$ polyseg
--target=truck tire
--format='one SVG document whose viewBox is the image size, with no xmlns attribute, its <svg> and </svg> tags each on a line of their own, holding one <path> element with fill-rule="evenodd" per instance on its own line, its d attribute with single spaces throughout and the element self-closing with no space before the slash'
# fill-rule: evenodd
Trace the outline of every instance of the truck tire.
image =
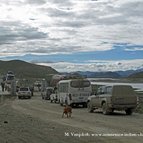
<svg viewBox="0 0 143 143">
<path fill-rule="evenodd" d="M 129 108 L 125 110 L 127 116 L 128 115 L 132 115 L 133 111 L 133 110 Z"/>
</svg>

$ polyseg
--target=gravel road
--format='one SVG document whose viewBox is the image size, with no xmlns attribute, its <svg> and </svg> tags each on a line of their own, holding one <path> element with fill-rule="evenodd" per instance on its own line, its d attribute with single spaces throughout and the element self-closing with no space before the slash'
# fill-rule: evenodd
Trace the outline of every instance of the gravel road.
<svg viewBox="0 0 143 143">
<path fill-rule="evenodd" d="M 22 99 L 20 100 L 16 98 L 12 98 L 7 100 L 2 104 L 0 104 L 0 143 L 68 143 L 66 142 L 73 143 L 116 143 L 123 143 L 127 142 L 134 143 L 139 143 L 143 142 L 143 114 L 134 113 L 132 116 L 128 116 L 123 112 L 115 112 L 114 114 L 106 116 L 102 114 L 100 110 L 93 113 L 88 113 L 86 108 L 74 108 L 73 113 L 71 118 L 65 118 L 67 117 L 62 118 L 62 114 L 63 108 L 59 104 L 51 103 L 49 101 L 40 99 L 42 98 L 38 94 L 29 99 Z"/>
</svg>

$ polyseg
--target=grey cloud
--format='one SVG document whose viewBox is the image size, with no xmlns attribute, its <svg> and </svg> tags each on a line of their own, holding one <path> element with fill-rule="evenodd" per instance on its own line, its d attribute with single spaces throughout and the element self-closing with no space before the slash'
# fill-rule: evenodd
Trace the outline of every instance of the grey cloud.
<svg viewBox="0 0 143 143">
<path fill-rule="evenodd" d="M 15 33 L 11 31 L 10 27 L 7 26 L 5 27 L 0 26 L 0 43 L 1 45 L 7 43 L 5 44 L 10 43 L 14 41 L 16 37 L 17 37 L 19 36 Z"/>
<path fill-rule="evenodd" d="M 124 17 L 125 16 L 120 15 L 122 16 L 109 17 L 100 19 L 99 18 L 97 22 L 98 24 L 109 25 L 120 24 L 118 23 L 122 24 L 125 24 L 129 22 L 129 19 Z"/>
<path fill-rule="evenodd" d="M 137 16 L 138 17 L 143 16 L 143 2 L 130 2 L 132 3 L 127 3 L 121 6 L 123 7 L 119 8 L 119 12 L 120 10 L 124 15 L 125 16 L 134 17 L 132 16 Z"/>
<path fill-rule="evenodd" d="M 59 11 L 59 12 L 55 10 L 56 11 L 53 11 L 47 14 L 50 15 L 48 16 L 55 17 L 55 25 L 61 27 L 69 27 L 76 28 L 83 27 L 90 24 L 87 20 L 86 22 L 85 19 L 81 18 L 83 19 L 79 19 L 74 13 L 69 13 L 61 11 Z"/>
<path fill-rule="evenodd" d="M 46 3 L 46 0 L 26 0 L 25 3 L 34 4 L 34 5 L 37 4 L 35 5 L 44 4 Z"/>
<path fill-rule="evenodd" d="M 83 27 L 87 25 L 89 24 L 84 21 L 80 20 L 76 20 L 68 21 L 69 20 L 64 21 L 64 22 L 59 20 L 59 21 L 56 22 L 57 27 L 58 26 L 65 27 L 69 27 L 78 28 Z"/>
<path fill-rule="evenodd" d="M 15 22 L 7 22 L 5 23 L 0 23 L 0 44 L 3 45 L 1 44 L 13 43 L 17 41 L 26 40 L 31 40 L 44 38 L 48 37 L 48 34 L 41 32 L 39 32 L 37 28 L 33 28 L 29 26 L 25 25 L 22 26 L 22 24 L 18 22 L 17 23 Z M 6 24 L 8 26 L 6 26 L 2 24 Z"/>
<path fill-rule="evenodd" d="M 62 26 L 78 28 L 80 27 L 89 26 L 92 24 L 101 24 L 108 25 L 122 23 L 126 23 L 128 22 L 127 18 L 123 15 L 122 14 L 119 16 L 99 19 L 101 18 L 98 17 L 103 16 L 104 16 L 109 13 L 109 14 L 113 14 L 119 12 L 112 6 L 106 4 L 108 3 L 103 2 L 102 3 L 97 5 L 97 3 L 87 3 L 87 8 L 82 10 L 81 12 L 77 14 L 76 12 L 72 11 L 64 11 L 59 9 L 55 9 L 51 8 L 52 9 L 47 9 L 47 12 L 49 16 L 55 17 L 55 21 L 58 21 L 56 22 L 55 22 L 57 26 Z M 105 9 L 105 10 L 109 12 L 107 13 L 103 11 L 99 11 L 101 10 L 97 6 L 102 7 L 106 5 L 107 5 Z M 61 19 L 56 19 L 56 17 L 59 18 Z"/>
<path fill-rule="evenodd" d="M 117 7 L 116 5 L 115 7 L 116 2 L 113 3 L 109 1 L 107 2 L 102 1 L 104 2 L 96 3 L 88 3 L 87 5 L 88 9 L 87 10 L 83 10 L 81 14 L 77 15 L 78 20 L 79 19 L 82 19 L 86 21 L 88 20 L 89 23 L 94 24 L 99 24 L 108 25 L 121 24 L 127 24 L 131 22 L 131 18 L 134 19 L 136 19 L 136 17 L 143 17 L 143 2 L 128 2 L 121 5 Z M 102 12 L 101 10 L 102 8 Z"/>
<path fill-rule="evenodd" d="M 59 9 L 55 8 L 51 8 L 47 7 L 49 8 L 39 8 L 40 11 L 46 13 L 48 16 L 53 17 L 63 17 L 74 16 L 74 13 L 70 11 Z"/>
<path fill-rule="evenodd" d="M 71 16 L 69 17 L 75 16 L 74 13 L 62 10 L 58 9 L 51 9 L 48 13 L 49 16 L 60 17 L 66 17 Z"/>
<path fill-rule="evenodd" d="M 64 6 L 68 6 L 73 5 L 72 0 L 50 0 L 50 2 L 56 4 L 60 5 L 64 7 Z"/>
<path fill-rule="evenodd" d="M 45 49 L 41 47 L 40 48 L 42 49 L 27 49 L 26 52 L 29 53 L 48 53 L 52 51 L 48 49 L 48 47 Z"/>
<path fill-rule="evenodd" d="M 52 0 L 54 1 L 49 1 L 57 4 L 61 4 L 58 8 L 49 7 L 45 8 L 39 8 L 40 11 L 45 13 L 47 15 L 54 18 L 54 21 L 56 26 L 65 27 L 72 27 L 77 28 L 86 26 L 92 24 L 94 24 L 98 16 L 99 12 L 96 10 L 95 10 L 93 5 L 91 4 L 87 7 L 90 7 L 86 10 L 83 10 L 81 14 L 77 14 L 76 11 L 72 10 L 73 9 L 73 5 L 69 5 L 70 1 L 60 1 Z M 67 5 L 65 8 L 62 4 L 64 3 L 64 5 Z"/>
<path fill-rule="evenodd" d="M 107 15 L 110 14 L 121 14 L 114 17 L 108 17 L 102 18 L 104 19 L 98 19 L 97 23 L 98 22 L 102 24 L 108 24 L 106 25 L 111 24 L 131 24 L 132 21 L 130 20 L 135 19 L 138 21 L 137 17 L 142 17 L 143 15 L 143 2 L 128 2 L 126 3 L 125 3 L 121 5 L 119 6 L 121 7 L 117 7 L 109 5 L 106 8 L 107 12 L 108 11 Z M 106 14 L 104 15 L 106 16 Z"/>
<path fill-rule="evenodd" d="M 13 39 L 14 41 L 17 36 L 18 38 L 18 36 L 14 34 L 11 34 L 7 35 L 0 35 L 0 45 L 5 44 L 9 44 L 13 42 Z"/>
<path fill-rule="evenodd" d="M 53 44 L 45 43 L 45 45 L 42 44 L 41 46 L 39 41 L 39 43 L 29 42 L 29 45 L 33 45 L 33 48 L 26 48 L 25 51 L 27 53 L 41 53 L 43 54 L 48 53 L 46 54 L 51 53 L 70 53 L 72 52 L 70 51 L 75 52 L 80 49 L 81 49 L 81 46 L 75 45 L 73 45 L 73 44 L 69 42 L 70 43 L 62 43 L 62 41 L 58 41 L 60 42 L 53 42 Z M 27 47 L 26 45 L 23 46 Z"/>
<path fill-rule="evenodd" d="M 19 34 L 17 35 L 23 39 L 29 40 L 30 39 L 36 39 L 45 38 L 49 35 L 45 34 L 47 33 L 39 32 L 37 28 L 33 28 L 29 27 L 21 30 L 19 30 Z"/>
<path fill-rule="evenodd" d="M 18 0 L 0 0 L 1 4 L 3 4 L 3 3 L 7 5 L 20 5 L 24 3 Z"/>
<path fill-rule="evenodd" d="M 130 2 L 128 0 L 124 3 L 117 6 L 116 5 L 119 1 L 108 0 L 96 2 L 88 0 L 48 0 L 25 0 L 25 3 L 23 3 L 22 8 L 26 8 L 24 4 L 29 4 L 28 8 L 33 8 L 34 12 L 30 10 L 30 15 L 28 9 L 26 9 L 25 13 L 22 13 L 19 17 L 23 14 L 25 17 L 20 19 L 21 21 L 10 22 L 18 18 L 13 15 L 10 17 L 9 22 L 2 22 L 0 21 L 0 45 L 12 43 L 13 44 L 11 47 L 17 46 L 22 51 L 37 53 L 42 52 L 42 53 L 49 52 L 70 52 L 72 47 L 72 52 L 90 50 L 88 51 L 99 50 L 107 50 L 111 49 L 113 43 L 117 42 L 142 43 L 142 38 L 140 34 L 143 28 L 142 26 L 143 2 Z M 17 4 L 12 9 L 16 9 L 19 0 L 8 0 Z M 103 40 L 109 43 L 108 49 L 106 44 L 101 44 Z M 23 42 L 21 45 L 17 42 L 21 41 Z M 80 7 L 80 1 L 82 6 L 84 8 Z M 28 17 L 24 15 L 28 13 Z M 5 3 L 5 0 L 1 1 Z M 131 21 L 134 20 L 134 23 Z M 27 49 L 24 47 L 28 47 Z"/>
<path fill-rule="evenodd" d="M 75 35 L 78 31 L 75 29 L 62 29 L 64 30 L 59 30 L 66 33 L 71 36 L 71 35 L 75 36 Z M 64 39 L 70 39 L 68 37 Z"/>
</svg>

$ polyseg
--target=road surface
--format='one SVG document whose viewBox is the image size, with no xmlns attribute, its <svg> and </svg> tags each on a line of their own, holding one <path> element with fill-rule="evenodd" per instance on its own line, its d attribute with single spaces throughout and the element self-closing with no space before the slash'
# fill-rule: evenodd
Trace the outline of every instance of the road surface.
<svg viewBox="0 0 143 143">
<path fill-rule="evenodd" d="M 128 116 L 123 112 L 116 112 L 112 115 L 103 115 L 100 110 L 93 113 L 88 113 L 86 108 L 74 108 L 73 113 L 71 118 L 62 117 L 63 108 L 59 104 L 51 103 L 49 101 L 41 99 L 40 95 L 36 95 L 29 99 L 22 99 L 20 100 L 16 98 L 9 99 L 4 102 L 0 107 L 0 143 L 50 143 L 94 143 L 98 142 L 105 143 L 123 143 L 127 142 L 134 143 L 139 143 L 143 142 L 143 114 L 134 113 L 132 116 Z"/>
</svg>

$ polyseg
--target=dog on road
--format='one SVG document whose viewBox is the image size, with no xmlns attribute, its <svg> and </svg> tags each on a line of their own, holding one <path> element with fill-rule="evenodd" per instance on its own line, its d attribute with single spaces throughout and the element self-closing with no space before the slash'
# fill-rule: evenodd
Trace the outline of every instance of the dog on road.
<svg viewBox="0 0 143 143">
<path fill-rule="evenodd" d="M 63 112 L 62 117 L 63 118 L 65 114 L 66 116 L 68 117 L 66 118 L 71 117 L 72 111 L 72 107 L 68 105 L 65 105 Z"/>
</svg>

